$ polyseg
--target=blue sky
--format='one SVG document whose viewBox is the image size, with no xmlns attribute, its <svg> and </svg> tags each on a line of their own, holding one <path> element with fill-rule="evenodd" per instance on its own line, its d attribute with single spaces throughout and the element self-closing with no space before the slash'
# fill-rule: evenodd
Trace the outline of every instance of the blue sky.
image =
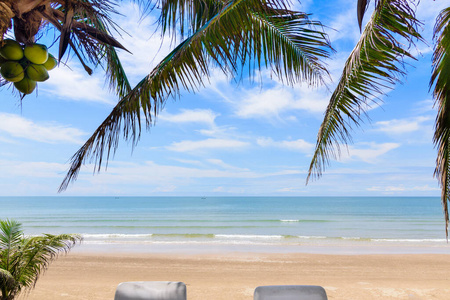
<svg viewBox="0 0 450 300">
<path fill-rule="evenodd" d="M 419 60 L 407 67 L 408 75 L 396 89 L 388 93 L 381 105 L 370 108 L 369 115 L 371 119 L 353 132 L 353 142 L 338 160 L 332 160 L 322 178 L 305 185 L 306 178 L 317 135 L 330 94 L 325 87 L 312 89 L 306 85 L 284 86 L 266 69 L 260 73 L 261 82 L 251 83 L 246 80 L 237 85 L 218 70 L 214 70 L 210 83 L 195 93 L 184 92 L 179 99 L 169 99 L 151 131 L 144 131 L 140 141 L 133 151 L 130 144 L 123 140 L 107 170 L 94 175 L 93 164 L 84 166 L 77 181 L 61 195 L 198 196 L 268 195 L 291 196 L 344 196 L 351 195 L 440 196 L 438 182 L 433 176 L 436 153 L 432 143 L 432 138 L 436 113 L 428 86 L 431 71 L 432 29 L 436 15 L 445 6 L 444 1 L 422 0 L 418 8 L 418 19 L 424 22 L 423 33 L 429 45 L 420 43 L 415 51 Z M 21 105 L 18 97 L 7 87 L 1 88 L 0 115 L 0 195 L 58 195 L 57 190 L 69 167 L 69 159 L 109 113 L 118 99 L 108 91 L 101 68 L 96 69 L 93 76 L 88 76 L 74 57 L 67 64 L 51 71 L 49 80 L 39 84 L 37 93 L 27 96 Z M 118 38 L 133 54 L 120 51 L 120 57 L 133 84 L 144 77 L 171 48 L 170 39 L 162 40 L 155 32 L 153 15 L 140 21 L 138 9 L 125 1 L 119 12 L 128 17 L 117 17 L 117 22 L 127 33 Z M 355 0 L 328 1 L 304 0 L 298 7 L 334 30 L 328 29 L 332 45 L 338 51 L 327 63 L 333 79 L 329 86 L 334 88 L 346 59 L 359 37 Z M 58 50 L 54 46 L 50 52 L 56 54 Z"/>
</svg>

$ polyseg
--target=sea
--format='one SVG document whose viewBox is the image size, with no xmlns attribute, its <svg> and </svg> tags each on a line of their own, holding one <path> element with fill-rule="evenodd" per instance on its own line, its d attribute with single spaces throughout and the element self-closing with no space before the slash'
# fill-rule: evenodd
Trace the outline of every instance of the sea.
<svg viewBox="0 0 450 300">
<path fill-rule="evenodd" d="M 450 254 L 450 248 L 445 235 L 445 222 L 439 197 L 200 197 L 0 197 L 0 219 L 13 219 L 22 223 L 25 235 L 74 233 L 83 235 L 83 242 L 72 251 L 85 252 L 193 253 L 232 253 L 237 252 L 338 254 L 429 253 Z"/>
</svg>

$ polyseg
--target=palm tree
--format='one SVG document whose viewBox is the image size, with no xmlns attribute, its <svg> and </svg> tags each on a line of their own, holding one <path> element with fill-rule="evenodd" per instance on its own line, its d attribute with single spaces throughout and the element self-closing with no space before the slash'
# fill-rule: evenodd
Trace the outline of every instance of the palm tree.
<svg viewBox="0 0 450 300">
<path fill-rule="evenodd" d="M 96 66 L 101 65 L 105 67 L 111 88 L 116 90 L 117 94 L 121 97 L 129 93 L 130 85 L 114 48 L 126 49 L 110 35 L 112 30 L 119 30 L 109 16 L 116 13 L 113 3 L 109 0 L 101 1 L 67 0 L 63 1 L 53 0 L 0 0 L 0 46 L 6 33 L 10 30 L 14 32 L 15 39 L 20 43 L 25 44 L 33 43 L 50 30 L 55 30 L 59 43 L 59 52 L 58 57 L 60 61 L 69 48 L 80 61 L 87 73 L 91 75 L 93 71 L 88 65 L 91 64 Z M 6 80 L 0 79 L 0 85 L 6 84 Z"/>
<path fill-rule="evenodd" d="M 330 99 L 323 121 L 319 130 L 316 146 L 311 163 L 307 180 L 320 177 L 330 159 L 338 157 L 340 153 L 340 145 L 348 145 L 351 141 L 351 134 L 352 125 L 360 126 L 363 116 L 367 115 L 366 108 L 375 103 L 405 75 L 404 64 L 405 57 L 414 58 L 409 49 L 417 41 L 423 40 L 417 29 L 421 25 L 415 16 L 415 2 L 411 0 L 375 0 L 375 9 L 370 19 L 362 32 L 360 39 L 347 60 L 342 74 L 338 84 Z M 443 10 L 437 18 L 434 31 L 435 49 L 433 57 L 433 71 L 430 83 L 430 89 L 434 87 L 433 94 L 439 112 L 436 120 L 434 142 L 438 149 L 435 174 L 438 178 L 442 191 L 441 199 L 444 212 L 446 237 L 448 237 L 449 216 L 448 205 L 450 201 L 449 153 L 450 124 L 448 115 L 450 110 L 450 50 L 450 7 Z M 358 21 L 360 26 L 370 0 L 358 0 Z"/>
<path fill-rule="evenodd" d="M 25 237 L 24 236 L 20 223 L 10 220 L 1 220 L 0 225 L 0 300 L 11 300 L 18 296 L 21 291 L 34 288 L 35 284 L 39 277 L 48 267 L 51 261 L 57 258 L 58 255 L 61 251 L 67 253 L 77 242 L 81 241 L 81 237 L 77 235 L 64 234 L 58 235 L 44 234 L 43 236 Z"/>
<path fill-rule="evenodd" d="M 433 56 L 433 70 L 430 85 L 430 90 L 434 84 L 433 94 L 438 110 L 435 127 L 434 142 L 438 150 L 438 154 L 436 162 L 435 176 L 437 176 L 442 189 L 441 198 L 445 216 L 446 226 L 446 235 L 448 239 L 449 215 L 448 205 L 450 201 L 450 176 L 448 176 L 450 169 L 450 162 L 449 158 L 450 152 L 450 124 L 449 120 L 450 106 L 450 78 L 449 74 L 450 66 L 450 6 L 441 12 L 438 16 L 434 31 L 435 49 Z"/>
</svg>

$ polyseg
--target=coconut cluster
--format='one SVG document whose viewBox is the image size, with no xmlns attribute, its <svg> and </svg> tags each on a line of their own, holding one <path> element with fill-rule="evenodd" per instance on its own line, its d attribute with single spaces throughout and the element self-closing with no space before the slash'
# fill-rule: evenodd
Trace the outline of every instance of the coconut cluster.
<svg viewBox="0 0 450 300">
<path fill-rule="evenodd" d="M 0 73 L 3 78 L 9 82 L 13 82 L 15 87 L 23 94 L 29 94 L 33 92 L 38 82 L 46 81 L 49 77 L 48 71 L 53 69 L 57 66 L 57 61 L 55 57 L 48 53 L 48 49 L 45 45 L 33 43 L 31 44 L 26 44 L 24 47 L 16 41 L 11 39 L 4 39 L 3 45 L 0 49 Z"/>
</svg>

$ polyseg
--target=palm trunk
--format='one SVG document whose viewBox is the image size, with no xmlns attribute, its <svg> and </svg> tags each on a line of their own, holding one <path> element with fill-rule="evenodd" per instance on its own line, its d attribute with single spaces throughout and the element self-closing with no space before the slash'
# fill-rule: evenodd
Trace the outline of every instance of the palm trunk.
<svg viewBox="0 0 450 300">
<path fill-rule="evenodd" d="M 1 293 L 0 298 L 0 300 L 14 300 L 15 297 L 16 299 L 17 292 L 17 288 L 13 288 L 12 290 L 8 289 L 7 286 L 1 286 L 0 289 Z"/>
<path fill-rule="evenodd" d="M 12 299 L 10 300 L 14 299 L 12 298 L 7 294 L 9 294 L 7 288 L 5 287 L 1 287 L 1 293 L 0 300 L 9 300 Z"/>
</svg>

